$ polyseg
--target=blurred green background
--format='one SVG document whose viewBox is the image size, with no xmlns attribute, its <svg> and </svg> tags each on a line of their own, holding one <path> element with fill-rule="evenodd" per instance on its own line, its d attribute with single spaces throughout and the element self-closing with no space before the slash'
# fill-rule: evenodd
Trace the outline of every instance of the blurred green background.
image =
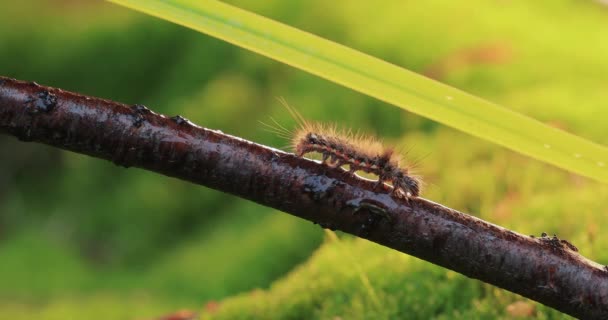
<svg viewBox="0 0 608 320">
<path fill-rule="evenodd" d="M 419 260 L 361 240 L 325 232 L 313 224 L 216 191 L 136 169 L 124 169 L 104 161 L 0 136 L 0 297 L 0 319 L 149 319 L 181 309 L 200 311 L 200 318 L 379 319 L 562 319 L 568 317 L 520 297 Z M 584 256 L 608 265 L 608 236 L 603 235 L 608 187 L 527 158 L 210 37 L 102 1 L 34 0 L 22 2 L 0 1 L 0 74 L 128 103 L 142 103 L 159 112 L 171 115 L 180 114 L 200 125 L 280 148 L 288 143 L 265 131 L 258 122 L 273 117 L 289 127 L 294 123 L 275 97 L 283 97 L 309 119 L 329 122 L 375 134 L 408 152 L 428 184 L 423 196 L 525 234 L 553 233 L 574 243 Z M 599 2 L 577 1 L 404 1 L 363 2 L 345 1 L 248 1 L 230 1 L 231 3 L 379 57 L 503 105 L 602 144 L 607 144 L 608 94 L 608 8 Z"/>
</svg>

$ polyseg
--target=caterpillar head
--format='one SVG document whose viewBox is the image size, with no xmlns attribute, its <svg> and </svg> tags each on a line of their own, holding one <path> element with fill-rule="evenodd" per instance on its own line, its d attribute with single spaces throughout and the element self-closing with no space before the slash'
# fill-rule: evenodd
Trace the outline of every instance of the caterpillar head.
<svg viewBox="0 0 608 320">
<path fill-rule="evenodd" d="M 420 185 L 421 183 L 418 177 L 409 175 L 402 171 L 398 171 L 395 175 L 393 179 L 393 185 L 396 191 L 400 190 L 402 192 L 408 197 L 418 197 L 420 193 Z"/>
<path fill-rule="evenodd" d="M 296 137 L 294 139 L 295 151 L 296 155 L 301 156 L 305 154 L 310 152 L 315 151 L 314 145 L 315 146 L 319 144 L 319 136 L 314 133 L 308 133 L 304 136 Z"/>
</svg>

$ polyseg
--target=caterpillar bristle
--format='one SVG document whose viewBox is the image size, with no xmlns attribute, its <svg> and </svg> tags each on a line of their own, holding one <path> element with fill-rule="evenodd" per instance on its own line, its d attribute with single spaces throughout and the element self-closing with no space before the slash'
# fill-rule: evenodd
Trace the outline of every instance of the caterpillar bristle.
<svg viewBox="0 0 608 320">
<path fill-rule="evenodd" d="M 341 129 L 335 124 L 327 124 L 308 121 L 294 108 L 290 106 L 283 97 L 276 98 L 287 110 L 297 124 L 296 129 L 288 130 L 271 117 L 272 124 L 261 123 L 270 131 L 291 141 L 290 148 L 296 155 L 301 157 L 308 153 L 315 152 L 321 154 L 322 158 L 321 163 L 333 168 L 341 167 L 345 165 L 349 165 L 349 172 L 354 173 L 358 171 L 378 175 L 378 184 L 391 183 L 393 187 L 391 194 L 396 197 L 403 197 L 407 198 L 419 196 L 423 184 L 420 176 L 411 174 L 410 170 L 414 167 L 410 163 L 406 166 L 402 165 L 402 158 L 400 153 L 396 151 L 394 147 L 385 147 L 377 137 L 358 131 L 354 132 L 350 129 Z M 404 153 L 409 154 L 409 150 Z"/>
</svg>

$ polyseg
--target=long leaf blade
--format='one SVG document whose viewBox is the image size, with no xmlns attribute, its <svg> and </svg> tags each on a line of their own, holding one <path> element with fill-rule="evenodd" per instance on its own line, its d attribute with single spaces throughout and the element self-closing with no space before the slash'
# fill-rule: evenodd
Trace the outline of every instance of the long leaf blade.
<svg viewBox="0 0 608 320">
<path fill-rule="evenodd" d="M 321 77 L 478 137 L 485 139 L 537 159 L 602 182 L 608 182 L 608 148 L 563 131 L 553 128 L 533 119 L 384 61 L 292 27 L 218 1 L 207 0 L 108 0 L 210 35 L 306 71 Z"/>
</svg>

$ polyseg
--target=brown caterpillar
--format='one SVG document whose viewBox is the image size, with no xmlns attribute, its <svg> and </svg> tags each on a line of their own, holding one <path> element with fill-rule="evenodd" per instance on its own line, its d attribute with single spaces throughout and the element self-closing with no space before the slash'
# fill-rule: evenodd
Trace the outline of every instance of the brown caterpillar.
<svg viewBox="0 0 608 320">
<path fill-rule="evenodd" d="M 299 125 L 295 130 L 291 131 L 285 128 L 272 118 L 274 125 L 263 124 L 278 135 L 291 140 L 291 146 L 297 156 L 301 157 L 308 153 L 317 152 L 322 155 L 322 163 L 331 167 L 336 168 L 349 164 L 349 171 L 353 174 L 358 171 L 374 174 L 379 177 L 376 187 L 381 187 L 385 182 L 389 182 L 394 186 L 391 195 L 406 198 L 419 196 L 422 181 L 420 177 L 410 174 L 407 167 L 400 167 L 400 156 L 394 152 L 392 147 L 384 147 L 376 137 L 337 129 L 335 125 L 330 125 L 306 121 L 298 112 L 287 104 L 284 99 L 279 99 Z"/>
</svg>

